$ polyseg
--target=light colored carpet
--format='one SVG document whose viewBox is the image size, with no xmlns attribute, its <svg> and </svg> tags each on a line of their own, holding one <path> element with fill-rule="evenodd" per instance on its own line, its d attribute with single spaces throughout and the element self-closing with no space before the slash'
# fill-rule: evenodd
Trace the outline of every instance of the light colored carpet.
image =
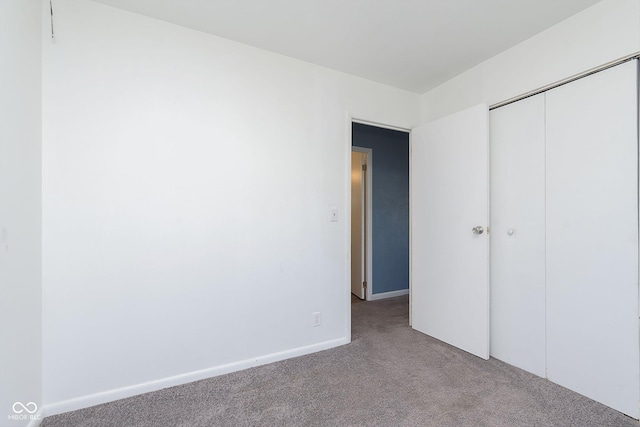
<svg viewBox="0 0 640 427">
<path fill-rule="evenodd" d="M 494 359 L 484 361 L 415 331 L 408 326 L 408 298 L 399 298 L 353 304 L 353 342 L 349 345 L 260 367 L 175 387 L 44 419 L 43 427 L 104 426 L 190 426 L 493 426 L 639 426 L 636 421 L 578 394 Z"/>
</svg>

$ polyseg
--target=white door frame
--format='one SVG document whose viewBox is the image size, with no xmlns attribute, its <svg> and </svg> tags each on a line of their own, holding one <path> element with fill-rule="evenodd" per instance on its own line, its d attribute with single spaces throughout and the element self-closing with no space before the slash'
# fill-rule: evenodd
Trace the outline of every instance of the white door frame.
<svg viewBox="0 0 640 427">
<path fill-rule="evenodd" d="M 372 181 L 373 169 L 372 165 L 373 149 L 355 146 L 352 146 L 352 152 L 356 152 L 365 153 L 367 156 L 366 165 L 367 163 L 367 168 L 365 176 L 366 194 L 366 205 L 364 211 L 366 228 L 364 234 L 366 242 L 366 277 L 367 287 L 365 291 L 365 300 L 369 302 L 372 298 L 372 289 L 373 285 L 372 274 L 372 195 Z"/>
</svg>

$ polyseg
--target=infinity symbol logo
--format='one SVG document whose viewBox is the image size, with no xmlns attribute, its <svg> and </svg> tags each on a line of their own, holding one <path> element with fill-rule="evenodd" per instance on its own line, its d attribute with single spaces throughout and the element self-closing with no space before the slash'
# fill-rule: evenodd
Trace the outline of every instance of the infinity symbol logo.
<svg viewBox="0 0 640 427">
<path fill-rule="evenodd" d="M 14 413 L 18 414 L 24 412 L 22 411 L 26 411 L 30 414 L 34 414 L 37 410 L 37 405 L 33 402 L 28 402 L 26 405 L 20 402 L 15 402 L 12 407 Z"/>
</svg>

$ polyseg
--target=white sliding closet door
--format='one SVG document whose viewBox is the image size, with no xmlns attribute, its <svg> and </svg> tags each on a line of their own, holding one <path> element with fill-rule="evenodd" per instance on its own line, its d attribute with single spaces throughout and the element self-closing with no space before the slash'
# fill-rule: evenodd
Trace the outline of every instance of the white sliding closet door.
<svg viewBox="0 0 640 427">
<path fill-rule="evenodd" d="M 546 377 L 545 366 L 545 93 L 491 111 L 491 322 L 491 356 L 542 377 Z"/>
<path fill-rule="evenodd" d="M 638 210 L 637 89 L 636 60 L 546 92 L 547 176 L 547 221 L 546 254 L 547 313 L 546 324 L 547 346 L 547 375 L 550 380 L 603 403 L 635 418 L 639 416 L 640 390 L 639 375 L 638 286 Z"/>
</svg>

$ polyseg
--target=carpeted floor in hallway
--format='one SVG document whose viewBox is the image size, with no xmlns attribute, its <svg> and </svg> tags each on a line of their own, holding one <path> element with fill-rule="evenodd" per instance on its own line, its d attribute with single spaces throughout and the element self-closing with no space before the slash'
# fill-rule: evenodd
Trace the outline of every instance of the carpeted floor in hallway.
<svg viewBox="0 0 640 427">
<path fill-rule="evenodd" d="M 152 426 L 208 427 L 213 426 L 547 426 L 638 426 L 637 421 L 578 394 L 494 359 L 485 361 L 415 331 L 408 326 L 408 297 L 352 304 L 352 344 L 264 366 L 166 389 L 44 419 L 43 427 Z"/>
</svg>

